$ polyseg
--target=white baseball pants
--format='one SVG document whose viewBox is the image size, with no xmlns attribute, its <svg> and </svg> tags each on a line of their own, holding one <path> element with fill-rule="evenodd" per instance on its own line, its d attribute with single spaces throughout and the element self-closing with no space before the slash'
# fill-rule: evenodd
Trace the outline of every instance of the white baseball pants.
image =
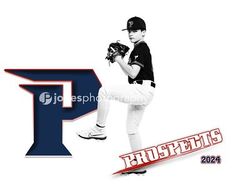
<svg viewBox="0 0 235 188">
<path fill-rule="evenodd" d="M 128 134 L 131 147 L 133 151 L 141 149 L 141 140 L 140 136 L 138 132 L 138 127 L 142 118 L 144 111 L 146 107 L 151 101 L 154 95 L 154 88 L 150 85 L 151 81 L 145 80 L 142 85 L 138 84 L 134 84 L 118 85 L 106 87 L 101 87 L 98 94 L 98 101 L 97 124 L 100 126 L 105 127 L 107 117 L 109 110 L 110 104 L 110 100 L 116 100 L 128 104 L 128 111 L 126 123 L 126 129 Z"/>
</svg>

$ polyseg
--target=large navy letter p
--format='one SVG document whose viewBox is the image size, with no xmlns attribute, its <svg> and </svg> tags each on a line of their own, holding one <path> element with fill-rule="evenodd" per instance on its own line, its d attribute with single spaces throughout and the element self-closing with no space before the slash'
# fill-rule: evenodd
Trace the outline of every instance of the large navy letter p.
<svg viewBox="0 0 235 188">
<path fill-rule="evenodd" d="M 63 102 L 61 101 L 53 102 L 53 96 L 63 96 L 63 85 L 57 85 L 53 84 L 49 85 L 31 85 L 19 85 L 24 89 L 28 91 L 33 94 L 34 114 L 34 142 L 29 150 L 26 155 L 29 156 L 67 156 L 71 155 L 71 154 L 62 143 L 62 120 L 71 120 L 77 118 L 90 112 L 96 110 L 97 106 L 97 101 L 95 100 L 86 101 L 85 103 L 80 101 L 73 101 L 71 108 L 63 108 Z M 70 81 L 72 86 L 72 96 L 91 96 L 97 97 L 99 88 L 102 86 L 92 69 L 82 70 L 78 69 L 63 69 L 59 70 L 47 69 L 6 69 L 5 71 L 22 77 L 34 81 Z"/>
</svg>

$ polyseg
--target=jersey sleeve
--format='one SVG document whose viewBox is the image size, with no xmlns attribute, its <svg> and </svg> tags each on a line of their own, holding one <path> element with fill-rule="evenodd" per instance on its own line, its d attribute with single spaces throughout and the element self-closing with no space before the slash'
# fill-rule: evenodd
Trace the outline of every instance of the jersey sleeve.
<svg viewBox="0 0 235 188">
<path fill-rule="evenodd" d="M 144 68 L 145 64 L 146 54 L 146 49 L 142 47 L 143 48 L 137 48 L 134 54 L 133 53 L 133 58 L 131 64 L 132 65 L 137 65 L 143 68 Z"/>
</svg>

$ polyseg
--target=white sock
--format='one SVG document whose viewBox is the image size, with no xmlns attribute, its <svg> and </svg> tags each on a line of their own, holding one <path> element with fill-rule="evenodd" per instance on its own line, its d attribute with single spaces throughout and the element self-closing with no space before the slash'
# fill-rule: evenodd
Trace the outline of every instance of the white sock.
<svg viewBox="0 0 235 188">
<path fill-rule="evenodd" d="M 138 132 L 134 134 L 128 134 L 130 144 L 132 151 L 134 151 L 142 149 L 142 146 L 140 134 Z"/>
<path fill-rule="evenodd" d="M 134 151 L 142 149 L 142 144 L 140 135 L 138 132 L 134 134 L 128 134 L 130 144 L 132 151 Z M 139 171 L 144 171 L 145 169 L 146 168 L 141 168 L 136 170 L 134 170 L 138 172 Z"/>
<path fill-rule="evenodd" d="M 104 131 L 105 127 L 106 126 L 101 126 L 97 124 L 96 123 L 95 129 L 99 131 Z"/>
</svg>

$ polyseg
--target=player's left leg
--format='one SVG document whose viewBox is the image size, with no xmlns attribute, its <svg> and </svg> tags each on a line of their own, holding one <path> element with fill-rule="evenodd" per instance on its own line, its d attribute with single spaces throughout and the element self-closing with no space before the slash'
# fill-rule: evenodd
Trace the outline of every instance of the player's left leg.
<svg viewBox="0 0 235 188">
<path fill-rule="evenodd" d="M 129 140 L 129 141 L 132 151 L 134 151 L 142 149 L 142 145 L 141 138 L 139 131 L 138 132 L 139 125 L 143 116 L 146 106 L 147 105 L 129 105 L 128 108 L 128 112 L 126 124 L 127 132 Z M 136 171 L 127 172 L 127 174 L 135 173 L 136 174 L 141 174 L 146 173 L 146 170 L 142 168 L 143 169 L 134 170 Z"/>
<path fill-rule="evenodd" d="M 141 142 L 141 138 L 138 130 L 140 122 L 143 116 L 146 106 L 147 105 L 128 105 L 128 110 L 126 124 L 126 128 L 129 139 L 130 144 L 132 151 L 134 151 L 138 150 L 142 148 Z"/>
</svg>

